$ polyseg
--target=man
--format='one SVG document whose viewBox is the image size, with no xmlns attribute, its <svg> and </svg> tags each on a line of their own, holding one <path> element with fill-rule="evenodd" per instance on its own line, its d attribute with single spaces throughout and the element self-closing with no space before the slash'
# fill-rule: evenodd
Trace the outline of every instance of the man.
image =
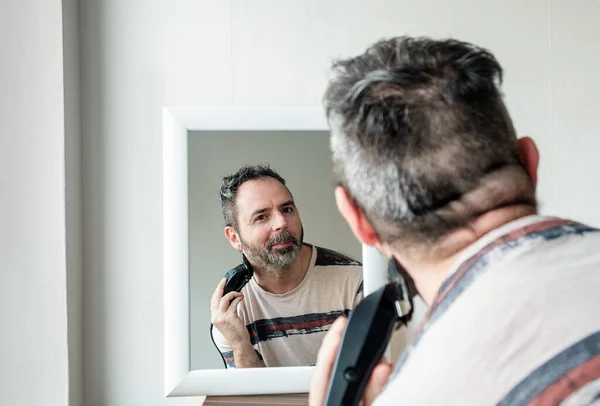
<svg viewBox="0 0 600 406">
<path fill-rule="evenodd" d="M 334 191 L 338 208 L 358 238 L 406 268 L 429 309 L 413 342 L 394 367 L 380 363 L 372 374 L 364 399 L 367 404 L 435 405 L 588 405 L 600 401 L 600 233 L 596 229 L 568 220 L 537 215 L 535 189 L 539 154 L 531 138 L 518 139 L 499 90 L 503 69 L 490 52 L 462 41 L 404 37 L 379 41 L 358 57 L 337 62 L 324 100 L 331 127 L 331 146 L 335 170 L 340 186 Z M 311 405 L 322 405 L 345 321 L 340 318 L 327 336 L 320 352 L 310 394 Z"/>
<path fill-rule="evenodd" d="M 223 179 L 220 196 L 225 225 L 225 236 L 234 248 L 243 253 L 253 268 L 253 277 L 241 291 L 223 294 L 225 278 L 219 283 L 211 300 L 211 321 L 214 325 L 213 338 L 228 367 L 293 366 L 307 366 L 316 364 L 316 356 L 324 335 L 336 318 L 348 314 L 362 298 L 362 267 L 360 263 L 340 253 L 303 242 L 302 223 L 292 195 L 281 176 L 268 166 L 246 166 Z"/>
</svg>

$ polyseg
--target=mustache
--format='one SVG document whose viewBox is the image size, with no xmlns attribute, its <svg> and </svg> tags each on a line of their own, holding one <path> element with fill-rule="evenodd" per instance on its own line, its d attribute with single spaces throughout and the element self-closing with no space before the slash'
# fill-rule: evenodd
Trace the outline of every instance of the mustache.
<svg viewBox="0 0 600 406">
<path fill-rule="evenodd" d="M 293 244 L 298 246 L 299 245 L 298 241 L 290 232 L 286 231 L 282 231 L 282 232 L 275 236 L 269 240 L 268 241 L 266 245 L 267 249 L 270 251 L 274 245 L 281 243 L 289 242 Z"/>
</svg>

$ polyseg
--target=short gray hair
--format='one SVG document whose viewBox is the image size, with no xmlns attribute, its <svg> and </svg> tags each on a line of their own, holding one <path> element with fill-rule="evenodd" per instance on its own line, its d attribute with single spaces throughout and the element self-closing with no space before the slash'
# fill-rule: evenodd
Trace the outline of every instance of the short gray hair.
<svg viewBox="0 0 600 406">
<path fill-rule="evenodd" d="M 236 204 L 237 191 L 241 185 L 247 181 L 257 179 L 272 178 L 280 182 L 288 191 L 292 195 L 286 185 L 286 181 L 273 169 L 267 164 L 249 165 L 244 166 L 234 173 L 223 177 L 219 195 L 223 217 L 226 225 L 238 230 L 237 212 L 235 202 Z"/>
<path fill-rule="evenodd" d="M 332 68 L 333 76 L 325 93 L 324 102 L 331 129 L 330 141 L 335 173 L 338 180 L 373 224 L 380 238 L 388 243 L 399 239 L 418 243 L 433 242 L 488 210 L 507 204 L 519 202 L 535 204 L 534 187 L 520 162 L 515 131 L 499 90 L 502 79 L 502 68 L 490 52 L 471 44 L 450 39 L 441 41 L 425 38 L 397 37 L 377 42 L 357 57 L 335 62 Z M 512 192 L 503 195 L 502 189 L 508 187 Z M 510 183 L 521 185 L 511 188 Z"/>
</svg>

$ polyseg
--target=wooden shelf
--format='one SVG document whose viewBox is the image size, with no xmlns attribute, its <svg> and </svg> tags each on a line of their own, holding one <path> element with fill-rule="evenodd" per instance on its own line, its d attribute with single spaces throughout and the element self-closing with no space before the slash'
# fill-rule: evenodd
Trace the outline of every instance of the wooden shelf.
<svg viewBox="0 0 600 406">
<path fill-rule="evenodd" d="M 279 405 L 283 406 L 298 405 L 308 405 L 308 393 L 302 393 L 300 394 L 261 395 L 245 396 L 207 396 L 203 404 L 203 405 L 207 406 L 240 405 Z"/>
</svg>

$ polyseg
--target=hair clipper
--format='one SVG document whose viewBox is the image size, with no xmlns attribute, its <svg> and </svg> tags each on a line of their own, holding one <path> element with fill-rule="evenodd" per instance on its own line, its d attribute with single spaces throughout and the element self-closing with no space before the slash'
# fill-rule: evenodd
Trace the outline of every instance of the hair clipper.
<svg viewBox="0 0 600 406">
<path fill-rule="evenodd" d="M 223 296 L 232 291 L 240 292 L 253 276 L 253 269 L 246 257 L 242 253 L 243 262 L 225 273 L 224 277 L 226 278 L 226 283 L 223 289 Z M 211 339 L 215 347 L 219 352 L 224 364 L 224 367 L 227 368 L 227 363 L 216 343 L 213 336 L 213 325 L 211 322 L 210 329 L 210 333 Z"/>
<path fill-rule="evenodd" d="M 356 406 L 361 398 L 371 374 L 376 365 L 380 363 L 392 334 L 394 330 L 402 325 L 407 325 L 413 314 L 413 305 L 412 298 L 416 293 L 412 281 L 404 269 L 393 259 L 388 262 L 389 283 L 365 297 L 350 314 L 348 320 L 337 355 L 327 393 L 325 406 Z"/>
<path fill-rule="evenodd" d="M 253 269 L 246 257 L 243 255 L 243 263 L 229 270 L 224 276 L 227 280 L 227 281 L 224 287 L 223 294 L 224 295 L 232 291 L 240 292 L 243 287 L 249 282 L 253 275 Z"/>
</svg>

